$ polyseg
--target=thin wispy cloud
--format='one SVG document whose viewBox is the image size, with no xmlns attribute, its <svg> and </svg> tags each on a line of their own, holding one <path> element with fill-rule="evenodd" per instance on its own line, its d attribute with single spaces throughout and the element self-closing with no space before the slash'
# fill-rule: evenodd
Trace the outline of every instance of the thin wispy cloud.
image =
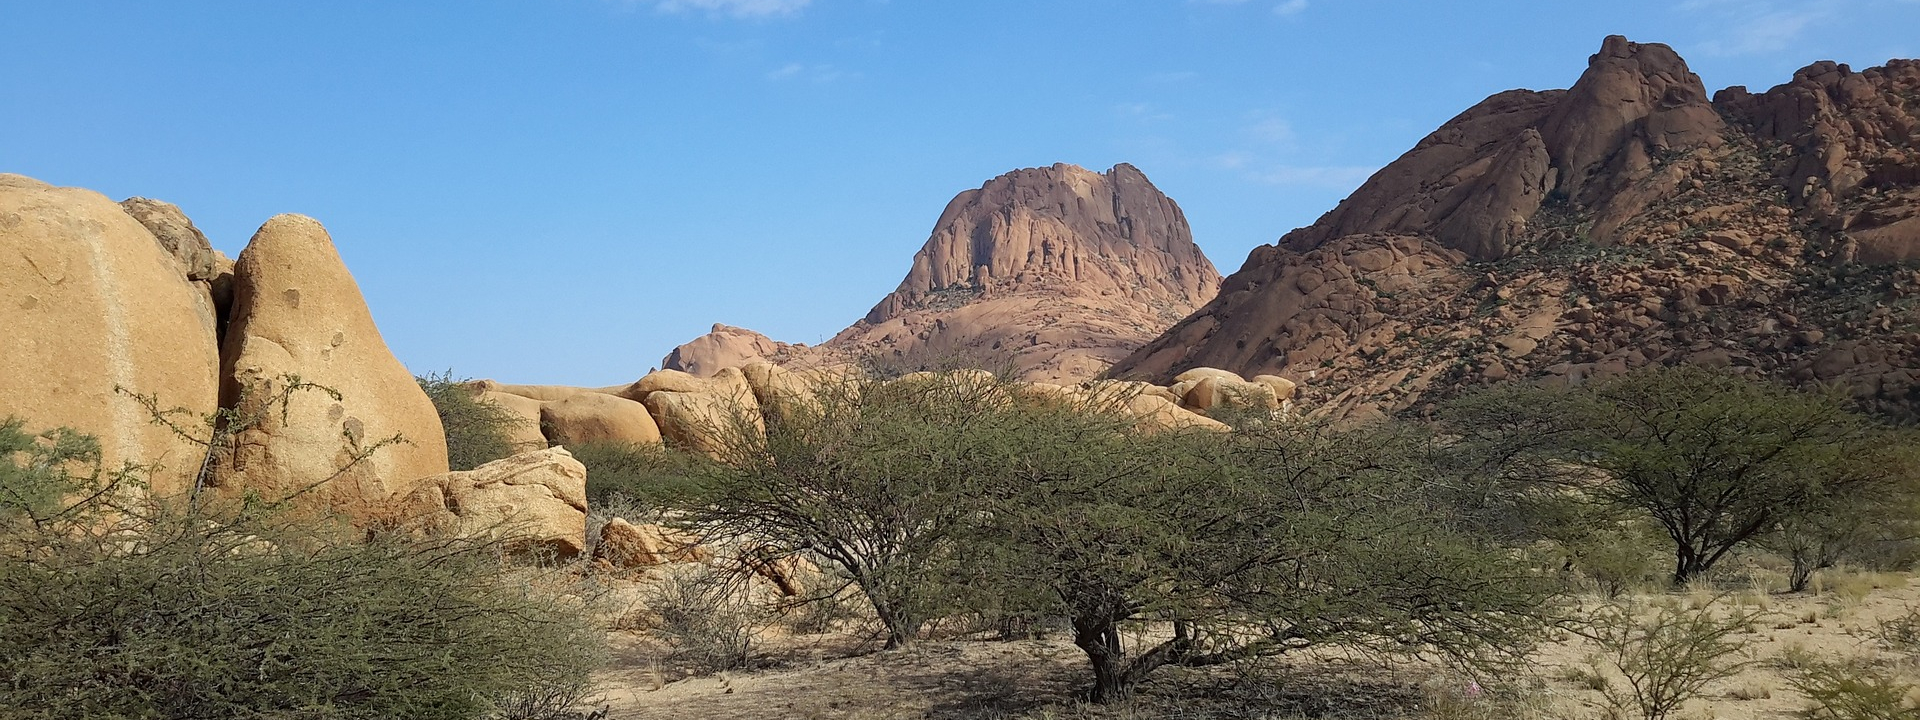
<svg viewBox="0 0 1920 720">
<path fill-rule="evenodd" d="M 1291 124 L 1282 118 L 1262 113 L 1256 113 L 1251 121 L 1243 128 L 1243 132 L 1252 139 L 1264 144 L 1284 146 L 1291 145 L 1296 137 Z"/>
<path fill-rule="evenodd" d="M 647 0 L 647 4 L 653 5 L 657 10 L 668 13 L 689 12 L 701 12 L 738 18 L 762 18 L 794 15 L 809 6 L 813 0 Z"/>
<path fill-rule="evenodd" d="M 1308 8 L 1309 4 L 1308 0 L 1286 0 L 1286 1 L 1274 7 L 1274 14 L 1282 16 L 1290 16 L 1298 14 L 1304 11 Z"/>
<path fill-rule="evenodd" d="M 767 73 L 767 79 L 777 82 L 808 82 L 816 84 L 825 84 L 857 76 L 857 74 L 842 70 L 831 64 L 810 64 L 794 62 L 783 65 Z"/>
<path fill-rule="evenodd" d="M 1787 48 L 1804 32 L 1807 27 L 1820 18 L 1823 13 L 1816 11 L 1789 11 L 1771 13 L 1740 22 L 1731 27 L 1725 36 L 1711 40 L 1703 44 L 1703 50 L 1712 55 L 1748 55 L 1778 52 Z"/>
<path fill-rule="evenodd" d="M 1681 9 L 1699 15 L 1708 25 L 1708 36 L 1700 45 L 1700 49 L 1707 55 L 1734 56 L 1776 53 L 1789 49 L 1814 25 L 1836 14 L 1838 0 L 1820 0 L 1782 5 L 1766 2 L 1732 2 L 1728 0 L 1690 0 L 1680 5 Z"/>
<path fill-rule="evenodd" d="M 1128 102 L 1114 105 L 1114 112 L 1121 117 L 1141 122 L 1152 122 L 1172 119 L 1174 115 L 1164 111 L 1151 103 L 1139 102 Z"/>
</svg>

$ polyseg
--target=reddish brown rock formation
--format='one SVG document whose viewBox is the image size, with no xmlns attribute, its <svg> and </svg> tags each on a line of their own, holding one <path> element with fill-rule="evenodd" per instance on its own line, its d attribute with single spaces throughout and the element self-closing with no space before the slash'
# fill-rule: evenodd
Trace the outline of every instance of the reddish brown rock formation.
<svg viewBox="0 0 1920 720">
<path fill-rule="evenodd" d="M 1731 87 L 1707 104 L 1701 83 L 1669 48 L 1611 37 L 1570 90 L 1500 92 L 1445 124 L 1315 223 L 1254 251 L 1212 302 L 1115 367 L 1111 376 L 1165 381 L 1187 367 L 1210 366 L 1249 375 L 1274 374 L 1299 383 L 1301 401 L 1333 416 L 1406 411 L 1475 385 L 1529 377 L 1573 381 L 1650 364 L 1697 362 L 1793 379 L 1845 383 L 1865 402 L 1896 412 L 1913 412 L 1920 390 L 1919 274 L 1884 262 L 1920 257 L 1920 62 L 1898 61 L 1862 73 L 1820 62 L 1762 95 Z"/>
<path fill-rule="evenodd" d="M 959 366 L 1011 370 L 1013 378 L 1049 382 L 1090 380 L 1212 297 L 1221 276 L 1195 244 L 1182 210 L 1127 163 L 1098 174 L 1070 164 L 1011 171 L 952 199 L 902 282 L 861 320 L 818 347 L 781 343 L 749 330 L 722 325 L 672 351 L 661 367 L 700 376 L 764 361 L 795 368 L 870 364 L 887 373 Z"/>
<path fill-rule="evenodd" d="M 1064 381 L 1089 379 L 1214 296 L 1220 275 L 1193 242 L 1183 212 L 1132 165 L 1120 164 L 1102 175 L 1069 164 L 1010 172 L 950 201 L 904 281 L 860 321 L 821 346 L 839 358 L 881 358 L 914 370 L 913 365 L 952 359 L 989 366 L 1011 365 L 1015 377 L 1029 380 Z"/>
</svg>

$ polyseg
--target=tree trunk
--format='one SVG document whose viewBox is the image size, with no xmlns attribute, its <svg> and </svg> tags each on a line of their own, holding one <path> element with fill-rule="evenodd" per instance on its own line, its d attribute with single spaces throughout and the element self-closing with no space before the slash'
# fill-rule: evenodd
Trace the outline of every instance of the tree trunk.
<svg viewBox="0 0 1920 720">
<path fill-rule="evenodd" d="M 1088 657 L 1094 676 L 1094 684 L 1089 693 L 1089 700 L 1097 705 L 1123 700 L 1130 696 L 1133 689 L 1132 679 L 1127 671 L 1125 651 L 1117 627 L 1113 621 L 1101 618 L 1074 618 L 1075 643 Z"/>
<path fill-rule="evenodd" d="M 877 618 L 888 634 L 883 650 L 891 650 L 901 648 L 911 644 L 917 635 L 921 623 L 905 609 L 906 603 L 868 576 L 863 577 L 856 575 L 856 581 L 866 593 Z"/>
<path fill-rule="evenodd" d="M 1799 553 L 1793 553 L 1792 560 L 1792 566 L 1789 579 L 1789 592 L 1797 593 L 1806 590 L 1810 584 L 1810 580 L 1816 569 L 1815 564 Z"/>
<path fill-rule="evenodd" d="M 907 619 L 889 603 L 874 599 L 873 604 L 877 618 L 888 633 L 883 650 L 899 649 L 911 644 L 917 634 L 918 624 Z"/>
<path fill-rule="evenodd" d="M 1677 548 L 1676 563 L 1672 584 L 1675 589 L 1682 589 L 1690 580 L 1703 574 L 1710 568 L 1711 560 L 1707 554 L 1685 543 L 1680 543 Z"/>
</svg>

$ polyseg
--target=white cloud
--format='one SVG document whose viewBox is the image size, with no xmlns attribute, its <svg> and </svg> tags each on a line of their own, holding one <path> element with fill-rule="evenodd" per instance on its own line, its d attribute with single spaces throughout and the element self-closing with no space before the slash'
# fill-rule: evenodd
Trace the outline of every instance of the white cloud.
<svg viewBox="0 0 1920 720">
<path fill-rule="evenodd" d="M 1751 55 L 1782 52 L 1791 48 L 1811 26 L 1853 13 L 1843 8 L 1844 0 L 1798 0 L 1794 2 L 1771 2 L 1763 0 L 1688 0 L 1678 8 L 1696 15 L 1706 36 L 1699 46 L 1705 54 L 1723 56 Z"/>
<path fill-rule="evenodd" d="M 1308 0 L 1288 0 L 1276 6 L 1273 11 L 1276 15 L 1285 16 L 1289 16 L 1297 14 L 1307 9 L 1309 4 Z"/>
<path fill-rule="evenodd" d="M 755 18 L 794 15 L 809 5 L 813 0 L 649 0 L 661 12 L 701 11 L 716 15 L 725 15 L 741 18 Z"/>
<path fill-rule="evenodd" d="M 846 78 L 857 77 L 858 73 L 851 73 L 840 69 L 830 64 L 809 64 L 792 62 L 768 72 L 766 76 L 769 80 L 778 82 L 789 81 L 801 81 L 819 84 L 825 84 Z"/>
</svg>

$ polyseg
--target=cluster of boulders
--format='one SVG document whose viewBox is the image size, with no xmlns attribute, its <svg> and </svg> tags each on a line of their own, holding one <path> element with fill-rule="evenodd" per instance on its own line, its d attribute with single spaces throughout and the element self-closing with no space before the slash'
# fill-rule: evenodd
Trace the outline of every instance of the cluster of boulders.
<svg viewBox="0 0 1920 720">
<path fill-rule="evenodd" d="M 533 485 L 515 482 L 516 468 L 547 461 L 568 472 L 575 464 L 558 446 L 592 442 L 673 446 L 727 460 L 741 433 L 764 433 L 767 414 L 794 403 L 816 402 L 826 383 L 849 383 L 862 371 L 848 367 L 795 371 L 764 361 L 725 368 L 704 379 L 678 370 L 657 370 L 630 384 L 599 388 L 547 385 L 513 385 L 490 380 L 470 381 L 465 387 L 479 399 L 513 411 L 533 433 L 532 442 L 557 446 L 545 457 L 536 453 L 490 464 L 469 473 L 452 473 L 418 485 L 408 503 L 430 517 L 435 507 L 459 508 L 469 504 L 460 498 L 478 484 Z M 1142 430 L 1229 429 L 1226 420 L 1274 417 L 1289 410 L 1296 385 L 1283 377 L 1267 375 L 1246 379 L 1221 369 L 1199 368 L 1181 374 L 1168 386 L 1105 379 L 1070 385 L 1009 380 L 1006 392 L 1118 411 L 1137 419 Z M 593 558 L 613 568 L 632 568 L 723 557 L 727 562 L 741 562 L 742 553 L 718 553 L 666 528 L 615 518 L 601 528 Z M 473 532 L 501 521 L 478 510 L 469 515 L 437 517 L 438 526 Z M 580 551 L 577 534 L 564 537 L 542 536 L 549 547 L 566 555 Z M 998 383 L 992 374 L 981 370 L 950 371 L 962 380 Z M 791 572 L 772 565 L 755 570 L 777 584 L 790 580 Z M 930 380 L 935 373 L 918 371 L 888 382 L 911 383 Z M 552 495 L 573 502 L 557 486 Z M 521 491 L 504 488 L 497 493 L 507 495 Z"/>
<path fill-rule="evenodd" d="M 107 467 L 133 462 L 145 467 L 146 490 L 155 502 L 215 502 L 253 497 L 342 516 L 355 522 L 444 527 L 466 533 L 507 526 L 530 526 L 527 536 L 566 555 L 585 545 L 584 469 L 562 450 L 542 450 L 462 473 L 450 473 L 443 429 L 436 409 L 410 372 L 389 352 L 354 281 L 322 225 L 307 217 L 283 214 L 265 222 L 235 262 L 218 253 L 178 207 L 138 197 L 118 203 L 89 190 L 56 187 L 22 176 L 0 174 L 0 253 L 16 260 L 0 264 L 0 307 L 6 308 L 8 341 L 0 344 L 0 418 L 19 418 L 34 432 L 65 426 L 97 438 Z"/>
</svg>

